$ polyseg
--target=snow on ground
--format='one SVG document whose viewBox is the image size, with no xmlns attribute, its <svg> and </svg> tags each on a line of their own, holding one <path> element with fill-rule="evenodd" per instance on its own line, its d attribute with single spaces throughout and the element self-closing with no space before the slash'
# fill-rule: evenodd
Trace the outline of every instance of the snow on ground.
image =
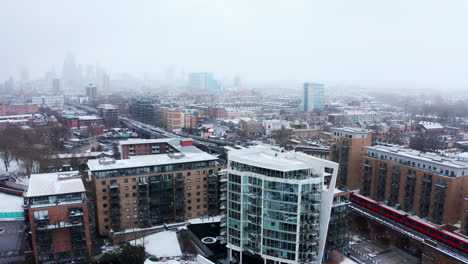
<svg viewBox="0 0 468 264">
<path fill-rule="evenodd" d="M 20 168 L 20 164 L 17 163 L 16 160 L 12 160 L 9 165 L 8 172 L 19 172 Z M 6 169 L 3 161 L 0 157 L 0 173 L 6 172 Z"/>
<path fill-rule="evenodd" d="M 147 236 L 136 240 L 136 244 L 140 245 L 144 243 L 146 252 L 159 258 L 166 257 L 170 257 L 183 256 L 178 242 L 177 235 L 175 231 L 164 231 L 158 233 Z M 131 241 L 130 240 L 130 244 L 135 245 L 135 240 Z M 174 263 L 168 263 L 171 264 L 176 264 Z"/>
<path fill-rule="evenodd" d="M 191 219 L 187 221 L 191 224 L 198 224 L 214 222 L 220 222 L 220 216 L 213 216 L 209 217 L 204 217 L 192 219 Z"/>
</svg>

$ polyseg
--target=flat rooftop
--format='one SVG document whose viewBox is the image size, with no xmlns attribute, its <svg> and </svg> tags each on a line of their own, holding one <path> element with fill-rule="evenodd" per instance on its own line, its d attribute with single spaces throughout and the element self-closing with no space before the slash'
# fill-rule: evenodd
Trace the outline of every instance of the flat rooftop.
<svg viewBox="0 0 468 264">
<path fill-rule="evenodd" d="M 371 131 L 371 130 L 359 128 L 351 127 L 344 127 L 340 128 L 333 128 L 333 131 L 347 132 L 350 133 L 367 133 Z"/>
<path fill-rule="evenodd" d="M 448 154 L 428 153 L 430 152 L 423 153 L 419 151 L 411 149 L 402 148 L 398 146 L 383 146 L 379 145 L 377 146 L 373 146 L 367 147 L 367 151 L 374 151 L 386 153 L 396 155 L 403 157 L 415 159 L 422 161 L 430 162 L 457 168 L 468 168 L 468 153 L 452 154 Z"/>
<path fill-rule="evenodd" d="M 239 162 L 253 166 L 282 171 L 287 171 L 317 168 L 315 169 L 329 165 L 336 165 L 336 163 L 326 160 L 318 158 L 299 152 L 290 151 L 284 152 L 279 151 L 273 147 L 264 146 L 264 145 L 240 150 L 235 150 L 228 152 L 228 159 L 234 161 Z"/>
<path fill-rule="evenodd" d="M 70 172 L 60 172 L 40 174 L 32 174 L 29 180 L 29 186 L 24 196 L 27 197 L 34 197 L 56 195 L 62 194 L 73 193 L 86 192 L 81 178 L 78 171 L 72 171 Z"/>
<path fill-rule="evenodd" d="M 130 159 L 115 160 L 115 162 L 103 163 L 98 159 L 90 160 L 87 162 L 88 166 L 91 171 L 99 171 L 119 169 L 153 166 L 175 164 L 195 162 L 203 161 L 207 161 L 218 160 L 218 158 L 214 156 L 197 149 L 197 152 L 185 152 L 180 155 L 176 155 L 171 157 L 171 154 L 156 154 L 152 155 L 130 156 Z M 184 147 L 187 148 L 197 148 L 193 147 Z"/>
</svg>

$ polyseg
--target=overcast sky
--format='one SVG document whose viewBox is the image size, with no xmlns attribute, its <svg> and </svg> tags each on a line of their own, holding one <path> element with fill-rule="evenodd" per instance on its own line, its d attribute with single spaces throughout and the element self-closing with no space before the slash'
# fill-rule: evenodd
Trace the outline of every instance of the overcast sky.
<svg viewBox="0 0 468 264">
<path fill-rule="evenodd" d="M 213 0 L 121 1 L 117 0 L 37 1 L 16 0 L 1 2 L 0 29 L 0 78 L 4 79 L 11 75 L 18 76 L 21 68 L 27 68 L 35 78 L 54 65 L 59 73 L 68 50 L 74 53 L 78 63 L 93 64 L 98 61 L 113 74 L 124 72 L 140 74 L 145 72 L 162 76 L 165 69 L 172 67 L 177 71 L 183 67 L 187 73 L 191 71 L 211 71 L 220 76 L 238 75 L 247 80 L 275 82 L 291 81 L 298 82 L 307 81 L 386 86 L 390 85 L 441 88 L 468 88 L 468 0 L 390 0 L 386 1 L 366 0 L 297 0 Z"/>
</svg>

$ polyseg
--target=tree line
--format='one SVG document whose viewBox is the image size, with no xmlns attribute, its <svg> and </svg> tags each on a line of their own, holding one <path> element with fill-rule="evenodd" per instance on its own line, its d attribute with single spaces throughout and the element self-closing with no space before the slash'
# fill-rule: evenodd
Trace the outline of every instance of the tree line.
<svg viewBox="0 0 468 264">
<path fill-rule="evenodd" d="M 47 162 L 51 154 L 63 148 L 64 141 L 69 137 L 70 133 L 69 129 L 58 124 L 52 124 L 52 125 L 37 127 L 30 129 L 25 129 L 18 126 L 10 125 L 0 130 L 0 157 L 7 172 L 8 172 L 13 164 L 12 162 L 16 162 L 19 166 L 28 176 L 35 172 L 43 172 L 47 171 L 48 164 Z"/>
</svg>

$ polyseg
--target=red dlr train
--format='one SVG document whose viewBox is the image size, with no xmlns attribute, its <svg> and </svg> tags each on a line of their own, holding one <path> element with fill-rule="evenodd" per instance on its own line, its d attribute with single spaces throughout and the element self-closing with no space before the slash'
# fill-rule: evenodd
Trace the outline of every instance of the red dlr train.
<svg viewBox="0 0 468 264">
<path fill-rule="evenodd" d="M 358 194 L 352 193 L 350 195 L 350 201 L 366 208 L 395 221 L 417 231 L 464 252 L 468 253 L 468 239 L 460 235 L 444 230 L 429 222 L 423 220 L 415 216 L 410 216 L 404 212 L 385 205 L 380 204 L 373 200 Z"/>
</svg>

